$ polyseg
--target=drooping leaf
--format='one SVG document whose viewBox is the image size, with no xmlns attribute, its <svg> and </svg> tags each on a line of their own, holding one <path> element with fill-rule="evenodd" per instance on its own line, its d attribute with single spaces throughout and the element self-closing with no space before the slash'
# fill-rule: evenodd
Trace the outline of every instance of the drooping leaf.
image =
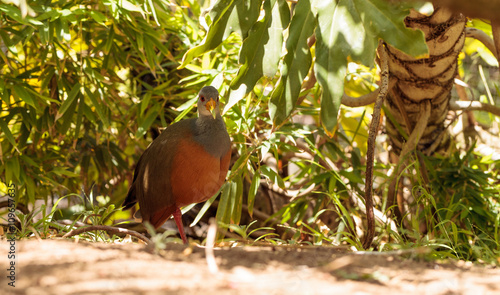
<svg viewBox="0 0 500 295">
<path fill-rule="evenodd" d="M 97 95 L 87 88 L 85 88 L 85 91 L 87 95 L 90 99 L 99 117 L 102 122 L 106 127 L 109 126 L 109 121 L 105 114 L 105 112 L 103 108 L 101 103 L 99 101 Z M 91 116 L 87 116 L 88 119 Z"/>
<path fill-rule="evenodd" d="M 76 83 L 68 94 L 68 96 L 59 109 L 55 121 L 63 115 L 68 109 L 73 102 L 80 92 L 81 88 L 81 84 L 80 83 Z"/>
<path fill-rule="evenodd" d="M 207 34 L 201 44 L 187 51 L 183 57 L 182 63 L 179 67 L 179 69 L 184 67 L 191 62 L 191 60 L 200 55 L 219 46 L 232 32 L 238 32 L 244 39 L 248 32 L 257 19 L 259 15 L 261 1 L 257 0 L 252 0 L 248 1 L 242 0 L 221 0 L 215 4 L 209 15 L 213 21 L 209 28 Z"/>
<path fill-rule="evenodd" d="M 264 166 L 261 166 L 261 174 L 266 177 L 273 183 L 277 184 L 281 189 L 285 189 L 285 184 L 283 180 L 278 174 L 278 173 L 266 165 L 262 165 Z"/>
<path fill-rule="evenodd" d="M 37 105 L 33 96 L 25 87 L 30 87 L 26 85 L 20 85 L 18 84 L 13 87 L 15 92 L 19 98 L 36 109 L 37 109 Z"/>
<path fill-rule="evenodd" d="M 225 112 L 238 102 L 247 94 L 252 90 L 258 80 L 264 75 L 271 77 L 276 74 L 278 62 L 281 56 L 281 50 L 283 39 L 283 31 L 287 26 L 289 22 L 289 9 L 284 0 L 266 0 L 263 5 L 264 16 L 260 21 L 256 22 L 250 31 L 248 37 L 243 42 L 240 53 L 240 60 L 241 66 L 236 77 L 231 83 L 228 103 L 225 105 L 224 112 Z"/>
<path fill-rule="evenodd" d="M 317 19 L 318 17 L 318 25 L 316 29 L 316 61 L 314 67 L 316 77 L 322 89 L 321 106 L 320 117 L 326 132 L 331 136 L 337 122 L 337 117 L 342 95 L 344 91 L 344 79 L 349 51 L 343 48 L 344 44 L 346 43 L 345 39 L 353 36 L 344 36 L 341 31 L 344 26 L 348 27 L 355 24 L 352 22 L 347 22 L 349 14 L 345 12 L 344 6 L 340 5 L 343 1 L 339 1 L 339 5 L 336 5 L 335 0 L 328 0 L 326 1 L 319 1 Z M 349 2 L 348 0 L 343 2 Z"/>
<path fill-rule="evenodd" d="M 379 0 L 352 0 L 354 5 L 351 14 L 357 13 L 362 21 L 366 34 L 366 38 L 374 43 L 375 48 L 378 41 L 376 38 L 381 38 L 388 43 L 400 50 L 412 56 L 419 56 L 427 54 L 428 50 L 423 32 L 419 30 L 409 29 L 405 27 L 404 20 L 408 13 L 412 3 L 391 3 L 391 1 Z M 373 61 L 374 54 L 371 59 Z M 368 65 L 368 63 L 362 62 Z"/>
<path fill-rule="evenodd" d="M 7 139 L 17 151 L 17 144 L 13 135 L 8 127 L 7 123 L 2 119 L 4 118 L 0 118 L 0 128 Z"/>
<path fill-rule="evenodd" d="M 269 106 L 269 112 L 275 126 L 281 125 L 290 115 L 295 107 L 301 88 L 302 82 L 307 75 L 312 62 L 310 50 L 306 40 L 311 36 L 316 25 L 315 16 L 311 8 L 311 2 L 308 0 L 303 0 L 298 2 L 295 8 L 293 17 L 292 17 L 289 29 L 289 35 L 286 44 L 286 54 L 280 71 L 281 75 L 277 85 L 271 95 Z"/>
<path fill-rule="evenodd" d="M 233 32 L 238 33 L 243 39 L 247 38 L 248 32 L 255 22 L 259 16 L 260 11 L 260 7 L 263 2 L 260 0 L 236 0 L 234 7 L 228 19 L 226 28 L 224 32 L 223 39 L 224 40 Z M 216 14 L 211 12 L 209 15 L 214 15 Z"/>
</svg>

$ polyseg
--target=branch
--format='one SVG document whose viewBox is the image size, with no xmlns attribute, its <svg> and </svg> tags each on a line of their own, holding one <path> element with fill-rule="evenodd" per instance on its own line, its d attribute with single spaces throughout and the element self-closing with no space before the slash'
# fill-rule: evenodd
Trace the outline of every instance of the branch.
<svg viewBox="0 0 500 295">
<path fill-rule="evenodd" d="M 118 233 L 131 235 L 141 240 L 143 240 L 147 244 L 151 243 L 149 239 L 143 235 L 135 231 L 122 228 L 108 226 L 100 225 L 93 225 L 95 226 L 81 227 L 80 227 L 67 233 L 62 238 L 66 238 L 81 234 L 89 231 L 100 230 L 105 231 L 112 234 L 118 234 Z"/>
<path fill-rule="evenodd" d="M 449 105 L 450 110 L 459 111 L 475 111 L 473 110 L 489 112 L 490 113 L 500 117 L 500 108 L 490 104 L 484 103 L 482 103 L 478 101 L 451 101 L 450 100 Z"/>
<path fill-rule="evenodd" d="M 344 93 L 342 97 L 341 103 L 346 106 L 351 107 L 359 107 L 368 105 L 374 103 L 379 95 L 381 90 L 379 87 L 378 89 L 374 90 L 374 91 L 362 96 L 358 97 L 352 97 Z M 396 79 L 390 79 L 388 86 L 387 92 L 395 85 L 396 81 Z"/>
<path fill-rule="evenodd" d="M 365 189 L 365 199 L 367 224 L 368 230 L 363 244 L 363 248 L 368 249 L 373 241 L 375 229 L 375 223 L 373 207 L 373 198 L 372 194 L 373 186 L 373 175 L 374 159 L 375 141 L 379 128 L 382 103 L 389 90 L 389 77 L 388 58 L 386 48 L 384 44 L 380 41 L 378 48 L 378 52 L 380 56 L 381 66 L 381 85 L 376 99 L 368 137 L 367 150 L 366 172 Z"/>
<path fill-rule="evenodd" d="M 474 38 L 475 39 L 479 41 L 485 45 L 497 59 L 498 61 L 498 52 L 497 52 L 494 40 L 487 34 L 483 31 L 475 28 L 470 27 L 466 27 L 468 28 L 465 28 L 466 37 Z"/>
</svg>

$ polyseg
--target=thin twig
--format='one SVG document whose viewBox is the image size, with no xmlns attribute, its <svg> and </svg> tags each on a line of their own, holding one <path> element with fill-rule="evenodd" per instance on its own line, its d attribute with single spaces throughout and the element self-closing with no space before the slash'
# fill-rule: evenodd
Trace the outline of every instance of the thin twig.
<svg viewBox="0 0 500 295">
<path fill-rule="evenodd" d="M 475 110 L 488 112 L 497 116 L 500 116 L 500 108 L 490 104 L 484 103 L 482 103 L 478 101 L 451 101 L 450 100 L 449 105 L 450 110 L 459 111 L 473 111 Z"/>
<path fill-rule="evenodd" d="M 64 235 L 63 234 L 63 238 L 66 238 L 81 234 L 90 231 L 98 230 L 105 231 L 112 234 L 118 234 L 118 233 L 131 235 L 141 240 L 142 240 L 148 244 L 151 243 L 149 239 L 143 235 L 135 231 L 117 227 L 106 226 L 102 225 L 93 225 L 95 226 L 81 227 L 80 227 L 69 232 Z"/>
<path fill-rule="evenodd" d="M 365 189 L 366 219 L 367 217 L 367 233 L 363 245 L 365 249 L 369 248 L 373 240 L 375 231 L 375 221 L 373 207 L 373 198 L 372 194 L 373 186 L 373 174 L 374 160 L 375 142 L 380 123 L 381 107 L 384 100 L 389 90 L 389 79 L 388 58 L 386 49 L 384 44 L 380 41 L 378 49 L 378 52 L 380 56 L 381 66 L 381 83 L 380 90 L 376 99 L 368 137 L 367 148 L 366 174 Z"/>
</svg>

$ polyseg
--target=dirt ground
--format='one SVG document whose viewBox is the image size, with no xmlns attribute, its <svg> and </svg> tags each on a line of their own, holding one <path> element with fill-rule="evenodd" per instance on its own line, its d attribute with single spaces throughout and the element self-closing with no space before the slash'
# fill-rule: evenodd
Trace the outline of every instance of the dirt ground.
<svg viewBox="0 0 500 295">
<path fill-rule="evenodd" d="M 157 254 L 143 244 L 110 244 L 65 240 L 16 240 L 16 275 L 15 288 L 7 285 L 6 273 L 8 246 L 6 241 L 0 242 L 1 254 L 0 294 L 31 294 L 35 295 L 52 294 L 385 294 L 500 294 L 500 269 L 458 262 L 448 263 L 427 262 L 418 258 L 418 254 L 403 255 L 389 254 L 356 254 L 345 249 L 329 247 L 309 247 L 305 248 L 291 247 L 250 246 L 214 249 L 216 269 L 211 272 L 207 262 L 206 249 L 193 245 L 168 244 L 167 249 Z"/>
</svg>

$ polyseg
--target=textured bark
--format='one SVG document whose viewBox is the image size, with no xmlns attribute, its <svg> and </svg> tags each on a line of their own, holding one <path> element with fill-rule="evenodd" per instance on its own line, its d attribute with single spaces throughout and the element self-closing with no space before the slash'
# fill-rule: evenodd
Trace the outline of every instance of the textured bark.
<svg viewBox="0 0 500 295">
<path fill-rule="evenodd" d="M 418 140 L 417 149 L 428 155 L 446 148 L 449 144 L 449 134 L 444 125 L 445 118 L 448 112 L 451 91 L 457 71 L 457 57 L 463 47 L 465 36 L 465 25 L 466 19 L 461 15 L 456 15 L 445 9 L 438 9 L 430 16 L 423 15 L 413 10 L 405 21 L 408 27 L 423 30 L 429 50 L 429 56 L 416 59 L 388 45 L 390 79 L 396 79 L 395 85 L 391 88 L 385 104 L 390 114 L 401 127 L 407 137 L 415 127 L 421 111 L 421 104 L 431 102 L 431 115 L 424 132 Z M 396 154 L 400 154 L 405 138 L 391 120 L 387 120 L 386 129 Z"/>
</svg>

